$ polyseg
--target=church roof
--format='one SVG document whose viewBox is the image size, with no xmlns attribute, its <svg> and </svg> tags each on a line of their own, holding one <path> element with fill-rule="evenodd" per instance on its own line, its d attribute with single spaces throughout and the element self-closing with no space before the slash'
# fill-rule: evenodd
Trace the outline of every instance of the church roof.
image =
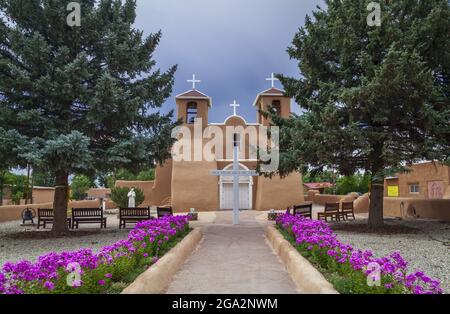
<svg viewBox="0 0 450 314">
<path fill-rule="evenodd" d="M 253 104 L 253 106 L 256 106 L 258 101 L 261 96 L 281 96 L 286 97 L 285 93 L 284 91 L 277 88 L 273 87 L 262 92 L 257 95 L 255 100 Z"/>
<path fill-rule="evenodd" d="M 201 92 L 193 89 L 194 90 L 190 90 L 176 96 L 175 98 L 178 99 L 204 99 L 209 101 L 209 105 L 211 108 L 212 104 L 212 98 Z"/>
</svg>

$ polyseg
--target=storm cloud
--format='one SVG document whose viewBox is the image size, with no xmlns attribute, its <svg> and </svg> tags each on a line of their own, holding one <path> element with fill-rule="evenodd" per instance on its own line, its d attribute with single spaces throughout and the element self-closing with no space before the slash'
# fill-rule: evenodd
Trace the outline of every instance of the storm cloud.
<svg viewBox="0 0 450 314">
<path fill-rule="evenodd" d="M 296 61 L 290 60 L 286 50 L 298 28 L 302 26 L 306 15 L 311 13 L 318 5 L 323 5 L 323 0 L 157 0 L 138 0 L 136 28 L 143 30 L 146 34 L 162 30 L 163 36 L 155 54 L 158 67 L 164 70 L 175 64 L 179 64 L 173 94 L 163 107 L 164 112 L 175 108 L 174 96 L 191 88 L 191 85 L 185 81 L 191 78 L 193 73 L 202 81 L 197 88 L 213 98 L 213 109 L 210 113 L 210 122 L 223 122 L 226 117 L 233 113 L 229 105 L 235 99 L 242 105 L 237 112 L 250 122 L 256 122 L 256 114 L 252 105 L 256 94 L 270 87 L 270 83 L 265 80 L 272 72 L 298 76 Z M 293 109 L 298 112 L 297 106 L 293 104 Z"/>
</svg>

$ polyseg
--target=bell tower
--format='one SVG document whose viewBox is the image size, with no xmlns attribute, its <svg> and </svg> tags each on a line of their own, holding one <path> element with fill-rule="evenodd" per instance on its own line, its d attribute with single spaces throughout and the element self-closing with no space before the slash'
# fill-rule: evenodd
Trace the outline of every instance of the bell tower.
<svg viewBox="0 0 450 314">
<path fill-rule="evenodd" d="M 192 80 L 186 81 L 192 83 L 192 89 L 176 96 L 177 114 L 177 118 L 182 120 L 183 124 L 191 125 L 195 123 L 196 119 L 201 118 L 204 126 L 208 124 L 208 112 L 210 107 L 212 107 L 212 98 L 196 89 L 196 83 L 202 82 L 200 80 L 196 80 L 195 74 L 194 73 Z"/>
<path fill-rule="evenodd" d="M 275 87 L 275 83 L 278 79 L 275 78 L 274 73 L 272 73 L 271 78 L 267 78 L 266 80 L 271 82 L 272 87 L 258 94 L 255 100 L 253 105 L 257 110 L 257 122 L 265 126 L 269 126 L 270 122 L 267 118 L 265 118 L 261 112 L 265 112 L 269 110 L 270 107 L 274 108 L 280 117 L 289 118 L 291 111 L 291 99 L 285 95 L 285 92 Z"/>
</svg>

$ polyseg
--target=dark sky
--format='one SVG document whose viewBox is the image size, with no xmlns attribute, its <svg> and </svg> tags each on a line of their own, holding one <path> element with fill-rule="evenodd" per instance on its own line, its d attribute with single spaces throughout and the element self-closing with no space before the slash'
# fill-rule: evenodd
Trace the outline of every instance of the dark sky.
<svg viewBox="0 0 450 314">
<path fill-rule="evenodd" d="M 237 112 L 249 122 L 255 122 L 256 114 L 252 105 L 256 94 L 270 87 L 270 83 L 265 80 L 272 72 L 295 76 L 299 76 L 295 60 L 290 60 L 286 51 L 299 27 L 303 26 L 305 14 L 310 14 L 318 4 L 323 5 L 323 0 L 143 0 L 138 0 L 136 28 L 143 30 L 147 34 L 161 29 L 163 34 L 162 40 L 155 54 L 158 67 L 164 71 L 174 64 L 178 64 L 173 95 L 163 107 L 163 112 L 175 108 L 174 96 L 191 88 L 190 84 L 186 82 L 194 72 L 201 81 L 197 88 L 213 98 L 213 107 L 210 113 L 210 122 L 222 122 L 233 112 L 229 105 L 235 98 L 241 106 Z M 293 103 L 293 111 L 298 112 L 298 106 Z M 277 87 L 282 88 L 278 81 Z"/>
</svg>

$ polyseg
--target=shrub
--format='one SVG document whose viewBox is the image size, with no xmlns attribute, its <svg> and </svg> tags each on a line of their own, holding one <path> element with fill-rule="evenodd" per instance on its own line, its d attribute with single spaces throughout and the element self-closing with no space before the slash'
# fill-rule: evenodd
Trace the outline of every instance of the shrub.
<svg viewBox="0 0 450 314">
<path fill-rule="evenodd" d="M 82 200 L 86 199 L 87 195 L 87 191 L 94 185 L 92 181 L 87 177 L 83 175 L 78 175 L 73 178 L 71 185 L 71 198 L 75 200 Z"/>
<path fill-rule="evenodd" d="M 128 206 L 128 194 L 131 189 L 127 187 L 115 187 L 111 189 L 111 198 L 114 203 L 123 208 L 129 207 Z M 136 207 L 140 205 L 144 202 L 145 198 L 144 194 L 142 190 L 138 188 L 134 188 L 136 195 L 135 203 Z"/>
</svg>

